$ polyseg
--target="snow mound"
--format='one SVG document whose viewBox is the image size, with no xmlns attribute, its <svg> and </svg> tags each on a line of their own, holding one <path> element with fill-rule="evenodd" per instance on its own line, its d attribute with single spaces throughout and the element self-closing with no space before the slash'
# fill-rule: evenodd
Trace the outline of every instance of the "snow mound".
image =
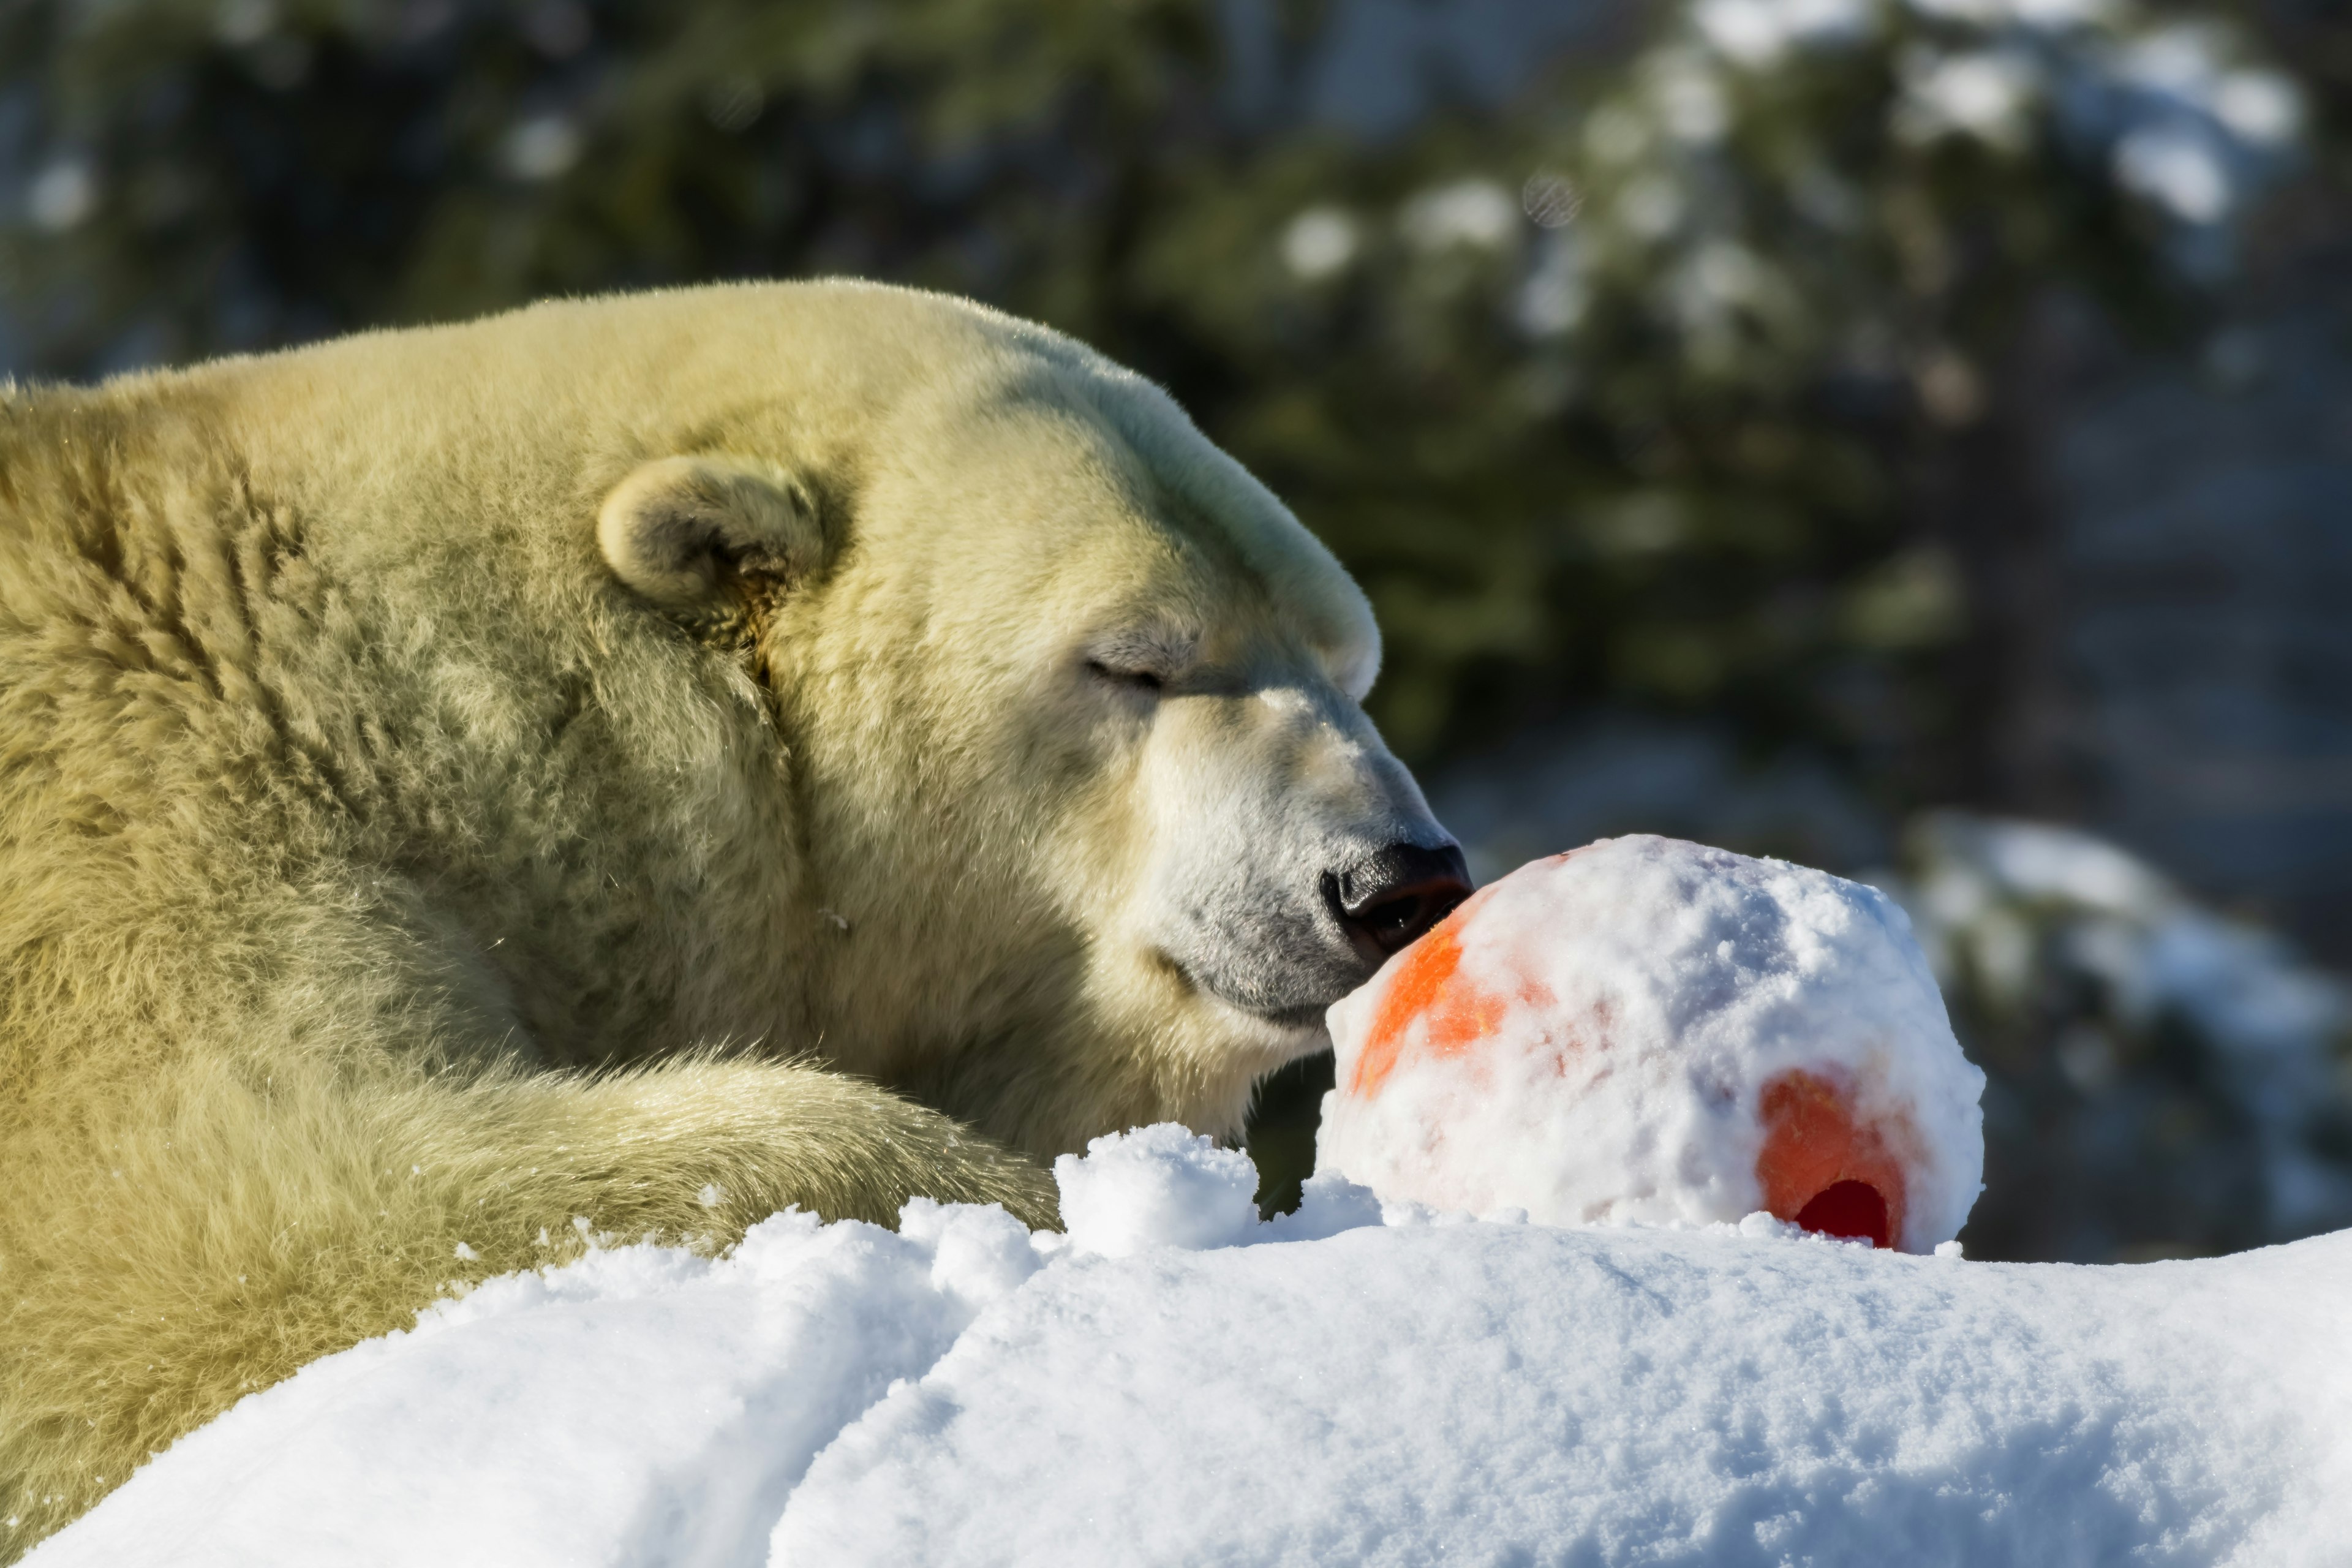
<svg viewBox="0 0 2352 1568">
<path fill-rule="evenodd" d="M 1392 1198 L 1485 1214 L 1517 1207 L 1541 1222 L 1731 1222 L 1760 1208 L 1806 1226 L 1927 1252 L 1956 1236 L 1980 1188 L 1982 1078 L 1955 1041 L 1933 974 L 1901 909 L 1876 889 L 1815 870 L 1656 837 L 1636 835 L 1534 862 L 1487 887 L 1328 1013 L 1339 1086 L 1325 1100 L 1317 1163 Z"/>
<path fill-rule="evenodd" d="M 1059 1170 L 1076 1219 L 1071 1237 L 1028 1233 L 999 1210 L 910 1204 L 898 1232 L 780 1215 L 721 1260 L 638 1246 L 488 1284 L 397 1333 L 319 1363 L 189 1436 L 29 1558 L 37 1568 L 478 1564 L 755 1568 L 761 1563 L 2325 1563 L 2352 1537 L 2352 1365 L 2342 1356 L 2341 1302 L 2352 1297 L 2352 1233 L 2221 1260 L 2106 1268 L 1990 1265 L 1897 1255 L 1805 1235 L 1766 1215 L 1703 1229 L 1566 1229 L 1440 1216 L 1318 1176 L 1299 1215 L 1245 1224 L 1231 1202 L 1246 1163 L 1165 1127 L 1102 1142 Z"/>
<path fill-rule="evenodd" d="M 1202 1248 L 1233 1245 L 1248 1239 L 1258 1225 L 1255 1168 L 1245 1153 L 1216 1147 L 1177 1124 L 1164 1123 L 1124 1134 L 1094 1139 L 1085 1158 L 1066 1154 L 1056 1158 L 1055 1173 L 1069 1242 L 1076 1249 L 1121 1258 L 1157 1245 Z"/>
<path fill-rule="evenodd" d="M 920 1376 L 985 1307 L 1019 1285 L 1040 1263 L 1028 1231 L 1001 1209 L 909 1204 L 900 1234 L 787 1212 L 757 1226 L 724 1260 L 646 1245 L 597 1252 L 563 1268 L 499 1279 L 421 1315 L 416 1329 L 358 1345 L 246 1400 L 137 1472 L 120 1491 L 33 1553 L 38 1563 L 189 1568 L 236 1565 L 758 1563 L 783 1501 L 815 1454 L 899 1379 Z"/>
</svg>

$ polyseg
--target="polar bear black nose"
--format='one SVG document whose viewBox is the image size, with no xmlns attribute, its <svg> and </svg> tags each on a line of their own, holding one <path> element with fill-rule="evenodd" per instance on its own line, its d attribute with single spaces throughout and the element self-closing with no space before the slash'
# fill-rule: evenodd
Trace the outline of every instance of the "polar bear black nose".
<svg viewBox="0 0 2352 1568">
<path fill-rule="evenodd" d="M 1323 889 L 1331 911 L 1360 956 L 1373 968 L 1422 935 L 1471 894 L 1467 868 L 1460 848 L 1452 845 L 1433 848 L 1407 843 L 1390 844 L 1344 870 L 1325 874 Z"/>
</svg>

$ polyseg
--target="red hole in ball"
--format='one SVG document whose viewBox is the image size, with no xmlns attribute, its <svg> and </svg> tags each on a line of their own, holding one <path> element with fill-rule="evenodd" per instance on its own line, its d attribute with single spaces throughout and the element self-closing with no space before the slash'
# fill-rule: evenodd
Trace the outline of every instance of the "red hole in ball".
<svg viewBox="0 0 2352 1568">
<path fill-rule="evenodd" d="M 1882 1194 L 1870 1184 L 1853 1180 L 1838 1181 L 1811 1199 L 1796 1216 L 1796 1223 L 1804 1230 L 1841 1237 L 1867 1239 L 1876 1247 L 1888 1248 L 1892 1244 L 1887 1205 Z"/>
</svg>

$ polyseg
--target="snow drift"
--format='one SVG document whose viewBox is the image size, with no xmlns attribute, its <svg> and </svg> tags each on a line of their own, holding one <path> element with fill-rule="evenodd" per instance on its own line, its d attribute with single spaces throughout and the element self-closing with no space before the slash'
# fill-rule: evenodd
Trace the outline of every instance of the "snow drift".
<svg viewBox="0 0 2352 1568">
<path fill-rule="evenodd" d="M 720 1260 L 647 1246 L 608 1250 L 545 1274 L 502 1279 L 253 1397 L 181 1443 L 29 1559 L 39 1568 L 301 1564 L 1290 1563 L 2328 1563 L 2352 1537 L 2352 1233 L 2218 1260 L 2110 1268 L 1992 1265 L 1896 1254 L 1805 1235 L 1764 1215 L 1701 1229 L 1555 1228 L 1390 1208 L 1334 1177 L 1317 1178 L 1298 1215 L 1258 1224 L 1246 1159 L 1169 1127 L 1109 1140 L 1061 1166 L 1070 1234 L 1028 1234 L 999 1210 L 910 1205 L 901 1232 L 780 1215 Z"/>
</svg>

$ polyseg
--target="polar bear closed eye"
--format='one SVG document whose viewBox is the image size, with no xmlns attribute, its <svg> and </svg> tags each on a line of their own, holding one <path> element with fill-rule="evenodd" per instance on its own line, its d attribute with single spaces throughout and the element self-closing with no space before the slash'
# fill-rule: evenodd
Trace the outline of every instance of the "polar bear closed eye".
<svg viewBox="0 0 2352 1568">
<path fill-rule="evenodd" d="M 1321 1044 L 1320 1011 L 1466 892 L 1459 854 L 1359 708 L 1380 654 L 1365 600 L 1320 545 L 1157 390 L 1070 342 L 956 300 L 856 284 L 728 287 L 546 306 L 467 326 L 379 335 L 76 389 L 8 392 L 0 411 L 0 1258 L 12 1299 L 0 1342 L 0 1489 L 26 1546 L 194 1424 L 313 1357 L 404 1323 L 449 1283 L 552 1260 L 595 1234 L 722 1243 L 783 1205 L 887 1221 L 917 1192 L 1052 1215 L 1052 1182 L 1035 1161 L 1138 1121 L 1234 1131 L 1256 1076 Z"/>
<path fill-rule="evenodd" d="M 1254 1079 L 1322 1042 L 1321 1012 L 1467 891 L 1458 853 L 1356 702 L 1378 662 L 1378 638 L 1362 595 L 1316 541 L 1150 384 L 1091 360 L 1081 376 L 1018 361 L 980 366 L 970 384 L 901 410 L 908 446 L 942 458 L 879 473 L 857 497 L 856 540 L 772 653 L 781 686 L 795 689 L 852 668 L 925 676 L 860 682 L 859 697 L 811 716 L 801 753 L 826 795 L 860 805 L 813 841 L 855 931 L 879 923 L 882 972 L 851 961 L 835 1000 L 843 1016 L 898 1005 L 890 977 L 922 973 L 968 1017 L 1021 1005 L 977 1039 L 929 1038 L 884 1076 L 1040 1153 L 1076 1147 L 1097 1129 L 1171 1115 L 1206 1129 L 1236 1127 Z M 919 783 L 922 799 L 866 804 L 876 772 Z M 998 826 L 934 835 L 904 832 L 908 819 Z M 1018 1030 L 1020 1073 L 1006 1073 L 995 1039 Z M 944 647 L 957 679 L 929 678 Z M 1140 1049 L 1105 1051 L 1105 1040 L 1150 1042 Z"/>
</svg>

